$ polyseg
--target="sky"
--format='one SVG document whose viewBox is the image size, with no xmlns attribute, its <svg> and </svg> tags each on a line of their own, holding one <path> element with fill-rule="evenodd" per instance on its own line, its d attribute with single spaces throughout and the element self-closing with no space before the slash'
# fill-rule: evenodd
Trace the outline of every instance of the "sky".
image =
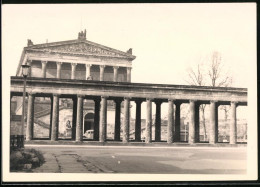
<svg viewBox="0 0 260 187">
<path fill-rule="evenodd" d="M 10 83 L 10 76 L 15 76 L 22 50 L 27 44 L 27 39 L 30 39 L 36 44 L 77 39 L 78 33 L 82 30 L 87 29 L 87 40 L 123 51 L 133 48 L 133 54 L 137 58 L 133 61 L 132 76 L 132 82 L 170 84 L 188 84 L 188 69 L 193 68 L 204 59 L 209 58 L 214 51 L 218 51 L 221 55 L 225 73 L 233 78 L 233 87 L 240 87 L 249 88 L 256 76 L 256 3 L 224 3 L 192 4 L 186 3 L 184 4 L 81 4 L 75 4 L 15 5 L 2 5 L 2 52 L 3 58 L 2 62 L 4 73 L 4 80 Z M 167 116 L 167 107 L 163 107 L 163 113 Z M 209 64 L 207 60 L 203 62 L 206 68 Z M 146 116 L 144 109 L 141 116 Z"/>
<path fill-rule="evenodd" d="M 228 75 L 233 77 L 233 87 L 247 87 L 252 78 L 251 74 L 252 66 L 256 64 L 256 5 L 253 3 L 241 3 L 219 4 L 210 3 L 206 4 L 190 4 L 185 4 L 79 4 L 67 5 L 63 4 L 57 5 L 2 5 L 3 66 L 11 67 L 8 73 L 13 76 L 16 74 L 16 69 L 23 49 L 27 44 L 27 39 L 31 39 L 35 44 L 60 41 L 76 39 L 79 31 L 87 29 L 87 39 L 94 42 L 123 51 L 133 48 L 133 54 L 137 58 L 133 61 L 132 78 L 132 82 L 136 82 L 170 84 L 187 84 L 187 70 L 199 63 L 201 58 L 209 57 L 213 51 L 217 51 L 221 53 L 223 63 Z"/>
</svg>

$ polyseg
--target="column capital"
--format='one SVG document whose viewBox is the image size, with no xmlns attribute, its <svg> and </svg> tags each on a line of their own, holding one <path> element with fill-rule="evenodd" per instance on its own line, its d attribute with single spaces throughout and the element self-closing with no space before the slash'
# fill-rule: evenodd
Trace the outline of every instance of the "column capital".
<svg viewBox="0 0 260 187">
<path fill-rule="evenodd" d="M 146 98 L 146 101 L 153 101 L 155 99 L 153 98 Z"/>
<path fill-rule="evenodd" d="M 25 63 L 30 64 L 32 63 L 32 59 L 27 59 L 27 62 Z"/>
<path fill-rule="evenodd" d="M 28 92 L 28 96 L 30 96 L 35 97 L 36 93 Z"/>
<path fill-rule="evenodd" d="M 84 98 L 85 96 L 86 95 L 77 94 L 77 97 L 80 98 Z"/>
<path fill-rule="evenodd" d="M 168 102 L 175 102 L 177 100 L 173 99 L 168 99 Z"/>
<path fill-rule="evenodd" d="M 101 96 L 101 99 L 107 99 L 109 97 L 107 96 Z"/>
<path fill-rule="evenodd" d="M 60 94 L 53 94 L 53 96 L 60 97 Z"/>
<path fill-rule="evenodd" d="M 197 100 L 189 100 L 189 102 L 197 102 Z"/>
<path fill-rule="evenodd" d="M 42 64 L 47 64 L 48 61 L 41 61 Z"/>
<path fill-rule="evenodd" d="M 231 101 L 230 104 L 233 105 L 237 106 L 238 104 L 238 102 L 236 101 Z"/>
<path fill-rule="evenodd" d="M 127 67 L 128 70 L 131 70 L 133 68 L 131 67 Z"/>
<path fill-rule="evenodd" d="M 130 100 L 132 98 L 130 97 L 124 97 L 124 100 Z"/>
<path fill-rule="evenodd" d="M 114 69 L 119 69 L 119 66 L 113 66 Z"/>
<path fill-rule="evenodd" d="M 86 64 L 85 63 L 86 67 L 91 67 L 93 65 L 91 64 Z"/>
<path fill-rule="evenodd" d="M 64 62 L 56 62 L 57 65 L 60 65 Z"/>
<path fill-rule="evenodd" d="M 103 68 L 107 67 L 105 66 L 107 65 L 101 65 L 98 67 Z"/>
<path fill-rule="evenodd" d="M 71 66 L 76 66 L 78 64 L 76 63 L 71 63 Z"/>
</svg>

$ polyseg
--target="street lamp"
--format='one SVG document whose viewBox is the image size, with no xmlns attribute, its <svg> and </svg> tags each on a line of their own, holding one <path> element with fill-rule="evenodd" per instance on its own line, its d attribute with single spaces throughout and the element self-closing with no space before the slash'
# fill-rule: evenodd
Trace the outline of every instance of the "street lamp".
<svg viewBox="0 0 260 187">
<path fill-rule="evenodd" d="M 24 119 L 25 107 L 25 103 L 26 87 L 26 78 L 27 78 L 30 66 L 26 64 L 24 65 L 22 65 L 22 74 L 24 78 L 24 83 L 23 94 L 23 98 L 22 113 L 21 123 L 22 125 L 22 130 L 20 142 L 21 143 L 20 147 L 24 147 Z"/>
</svg>

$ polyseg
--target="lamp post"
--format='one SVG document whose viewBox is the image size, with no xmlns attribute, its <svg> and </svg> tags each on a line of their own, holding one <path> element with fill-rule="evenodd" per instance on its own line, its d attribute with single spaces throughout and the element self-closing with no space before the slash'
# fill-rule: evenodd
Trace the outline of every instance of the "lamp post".
<svg viewBox="0 0 260 187">
<path fill-rule="evenodd" d="M 26 78 L 27 78 L 30 66 L 26 64 L 24 65 L 22 65 L 22 74 L 24 78 L 23 96 L 22 112 L 22 116 L 21 120 L 22 130 L 20 142 L 22 144 L 19 146 L 24 147 L 24 119 L 25 107 L 25 103 L 26 87 Z"/>
</svg>

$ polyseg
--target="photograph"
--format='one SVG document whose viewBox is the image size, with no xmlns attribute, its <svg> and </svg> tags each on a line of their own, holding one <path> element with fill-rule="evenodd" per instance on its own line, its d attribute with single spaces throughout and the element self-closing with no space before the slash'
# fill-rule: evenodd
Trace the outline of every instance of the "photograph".
<svg viewBox="0 0 260 187">
<path fill-rule="evenodd" d="M 257 100 L 256 3 L 123 3 L 83 4 L 2 4 L 2 164 L 3 182 L 61 182 L 72 181 L 76 182 L 129 181 L 208 181 L 257 180 Z"/>
</svg>

